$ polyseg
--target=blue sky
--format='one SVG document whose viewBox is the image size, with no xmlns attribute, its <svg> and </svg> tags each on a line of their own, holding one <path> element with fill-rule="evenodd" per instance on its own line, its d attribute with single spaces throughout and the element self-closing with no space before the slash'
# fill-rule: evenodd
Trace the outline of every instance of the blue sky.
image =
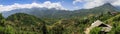
<svg viewBox="0 0 120 34">
<path fill-rule="evenodd" d="M 77 10 L 77 9 L 91 9 L 91 8 L 97 7 L 102 5 L 106 3 L 111 3 L 113 6 L 120 6 L 120 0 L 0 0 L 0 10 L 5 11 L 5 10 L 14 10 L 14 9 L 21 8 L 22 6 L 29 6 L 30 5 L 30 7 L 27 7 L 27 8 L 33 7 L 34 4 L 35 6 L 38 5 L 40 8 L 42 5 L 43 7 L 47 7 L 48 8 L 49 7 L 50 8 L 52 7 L 52 8 L 58 8 L 58 7 L 63 9 L 64 8 L 69 10 Z M 48 7 L 47 6 L 43 6 L 46 5 L 45 3 L 49 3 L 49 5 L 51 5 L 51 6 L 48 6 Z M 54 3 L 57 3 L 54 5 Z M 14 8 L 14 7 L 17 7 L 17 8 Z M 20 6 L 18 6 L 19 4 Z M 26 4 L 29 4 L 29 5 Z M 25 7 L 22 7 L 25 8 Z M 34 3 L 35 2 L 35 3 Z M 16 3 L 16 4 L 15 3 Z M 57 6 L 56 5 L 57 5 Z M 55 7 L 56 6 L 56 7 Z"/>
<path fill-rule="evenodd" d="M 34 2 L 39 3 L 43 3 L 47 1 L 49 1 L 53 3 L 56 2 L 61 2 L 61 5 L 65 8 L 72 10 L 76 9 L 74 7 L 78 6 L 76 7 L 82 7 L 82 3 L 76 3 L 76 5 L 73 5 L 73 0 L 0 0 L 0 5 L 13 5 L 14 3 L 25 4 L 30 4 Z"/>
</svg>

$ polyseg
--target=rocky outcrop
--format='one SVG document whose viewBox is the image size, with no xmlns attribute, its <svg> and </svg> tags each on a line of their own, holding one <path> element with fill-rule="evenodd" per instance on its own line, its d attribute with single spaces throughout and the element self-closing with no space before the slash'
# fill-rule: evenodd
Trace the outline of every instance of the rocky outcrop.
<svg viewBox="0 0 120 34">
<path fill-rule="evenodd" d="M 90 30 L 94 28 L 95 27 L 101 27 L 102 28 L 101 31 L 104 32 L 109 32 L 111 29 L 113 27 L 107 24 L 105 24 L 99 20 L 98 20 L 94 22 L 94 24 L 93 22 L 89 28 L 86 28 L 85 33 L 85 34 L 89 34 Z"/>
</svg>

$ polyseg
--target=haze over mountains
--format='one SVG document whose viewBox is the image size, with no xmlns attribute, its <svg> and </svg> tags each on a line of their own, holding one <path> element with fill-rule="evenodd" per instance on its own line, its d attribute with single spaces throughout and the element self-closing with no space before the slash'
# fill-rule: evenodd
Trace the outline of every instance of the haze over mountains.
<svg viewBox="0 0 120 34">
<path fill-rule="evenodd" d="M 81 17 L 82 16 L 86 16 L 90 14 L 94 14 L 95 15 L 96 14 L 97 15 L 101 13 L 108 12 L 108 11 L 111 12 L 115 12 L 119 10 L 120 9 L 118 9 L 110 4 L 111 3 L 107 3 L 101 6 L 90 9 L 83 9 L 71 11 L 69 10 L 59 10 L 55 8 L 47 9 L 49 8 L 43 8 L 35 7 L 28 9 L 29 8 L 17 9 L 9 11 L 6 11 L 2 12 L 2 15 L 5 17 L 7 17 L 13 14 L 18 13 L 25 13 L 29 14 L 34 15 L 40 18 L 42 17 L 47 18 L 71 18 L 75 16 Z"/>
</svg>

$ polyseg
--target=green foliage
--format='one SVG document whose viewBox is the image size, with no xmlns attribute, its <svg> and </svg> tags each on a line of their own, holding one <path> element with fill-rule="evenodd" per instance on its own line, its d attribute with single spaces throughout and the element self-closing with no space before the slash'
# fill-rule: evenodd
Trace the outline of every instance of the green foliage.
<svg viewBox="0 0 120 34">
<path fill-rule="evenodd" d="M 101 29 L 100 27 L 97 27 L 93 28 L 90 32 L 90 34 L 100 34 L 98 33 L 102 30 Z"/>
<path fill-rule="evenodd" d="M 5 32 L 9 34 L 15 34 L 15 31 L 13 27 L 11 26 L 6 26 L 5 28 Z"/>
<path fill-rule="evenodd" d="M 119 17 L 120 19 L 120 14 L 112 15 L 111 16 L 111 12 L 105 12 L 107 13 L 102 13 L 99 15 L 94 15 L 90 14 L 90 15 L 83 18 L 78 17 L 74 16 L 74 18 L 69 18 L 71 19 L 66 18 L 62 18 L 58 19 L 54 18 L 41 18 L 41 19 L 34 16 L 22 13 L 17 13 L 12 15 L 7 18 L 3 18 L 2 15 L 0 17 L 2 17 L 0 21 L 0 33 L 7 34 L 86 34 L 84 32 L 86 28 L 90 26 L 93 22 L 97 20 L 101 20 L 101 21 L 105 22 L 105 23 L 110 25 L 113 26 L 112 31 L 111 31 L 108 33 L 106 34 L 116 34 L 120 33 L 120 22 Z M 99 34 L 99 31 L 102 29 L 98 27 L 95 28 L 93 28 L 90 32 L 90 34 Z"/>
</svg>

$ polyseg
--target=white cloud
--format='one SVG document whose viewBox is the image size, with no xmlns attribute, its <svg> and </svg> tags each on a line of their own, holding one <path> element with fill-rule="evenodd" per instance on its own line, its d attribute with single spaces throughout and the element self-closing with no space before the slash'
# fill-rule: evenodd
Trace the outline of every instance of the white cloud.
<svg viewBox="0 0 120 34">
<path fill-rule="evenodd" d="M 78 3 L 79 2 L 90 2 L 94 0 L 74 0 L 73 3 L 74 4 Z"/>
<path fill-rule="evenodd" d="M 78 2 L 84 2 L 81 0 L 76 0 L 72 2 L 74 3 L 73 4 L 77 3 Z"/>
<path fill-rule="evenodd" d="M 60 10 L 66 10 L 61 4 L 60 2 L 54 3 L 49 2 L 51 1 L 47 1 L 45 2 L 40 4 L 36 3 L 28 4 L 20 4 L 16 3 L 12 5 L 6 5 L 8 6 L 0 5 L 0 12 L 5 11 L 10 11 L 15 9 L 26 8 L 31 8 L 35 7 L 44 8 L 48 8 L 49 9 L 54 8 Z"/>
<path fill-rule="evenodd" d="M 91 2 L 87 2 L 86 5 L 85 3 L 83 7 L 86 9 L 97 7 L 103 5 L 105 3 L 101 0 L 95 0 Z"/>
<path fill-rule="evenodd" d="M 115 6 L 120 6 L 120 0 L 118 0 L 114 2 L 111 4 Z"/>
<path fill-rule="evenodd" d="M 74 4 L 78 2 L 80 2 L 81 3 L 82 2 L 86 4 L 83 5 L 83 9 L 88 9 L 100 6 L 106 3 L 110 3 L 115 6 L 115 5 L 119 5 L 120 7 L 120 0 L 77 0 L 73 1 L 73 3 Z"/>
</svg>

